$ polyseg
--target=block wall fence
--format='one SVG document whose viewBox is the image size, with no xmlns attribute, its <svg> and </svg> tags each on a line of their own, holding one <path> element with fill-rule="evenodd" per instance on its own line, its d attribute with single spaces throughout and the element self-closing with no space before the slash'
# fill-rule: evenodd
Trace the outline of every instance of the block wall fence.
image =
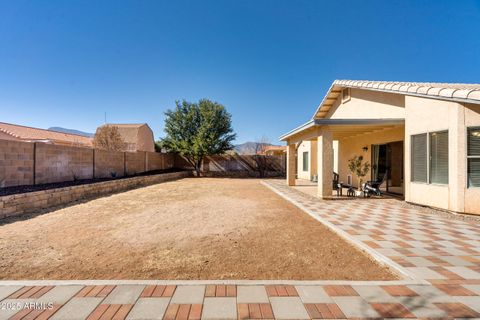
<svg viewBox="0 0 480 320">
<path fill-rule="evenodd" d="M 7 187 L 71 181 L 85 179 L 120 177 L 133 175 L 151 171 L 170 169 L 174 167 L 174 155 L 161 153 L 139 151 L 135 152 L 125 152 L 109 151 L 87 148 L 65 146 L 42 143 L 35 143 L 7 140 L 0 140 L 0 188 Z"/>
<path fill-rule="evenodd" d="M 258 177 L 259 175 L 254 155 L 217 155 L 205 157 L 201 167 L 201 171 L 204 176 L 213 176 L 248 177 Z M 266 158 L 266 166 L 265 175 L 268 177 L 275 177 L 284 176 L 286 171 L 286 155 L 279 156 L 273 155 L 271 156 L 261 156 Z M 174 159 L 175 159 L 174 167 L 181 169 L 192 170 L 193 168 L 189 162 L 182 157 L 177 155 Z"/>
</svg>

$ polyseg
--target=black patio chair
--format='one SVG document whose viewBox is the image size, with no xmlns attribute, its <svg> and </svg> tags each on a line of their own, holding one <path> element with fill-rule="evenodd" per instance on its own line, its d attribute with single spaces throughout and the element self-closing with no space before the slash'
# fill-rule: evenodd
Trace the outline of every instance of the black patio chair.
<svg viewBox="0 0 480 320">
<path fill-rule="evenodd" d="M 382 178 L 380 179 L 375 180 L 371 181 L 367 181 L 364 185 L 364 192 L 368 193 L 369 194 L 374 194 L 378 196 L 381 196 L 382 193 L 381 192 L 380 187 L 387 179 L 389 171 L 387 169 L 386 171 Z"/>
<path fill-rule="evenodd" d="M 355 197 L 355 191 L 357 188 L 353 186 L 339 181 L 339 174 L 335 172 L 333 172 L 332 188 L 336 191 L 338 197 L 339 196 L 343 196 L 342 188 L 343 189 L 347 189 L 347 196 Z"/>
<path fill-rule="evenodd" d="M 339 174 L 335 172 L 333 172 L 333 177 L 332 186 L 333 190 L 337 191 L 337 195 L 338 194 L 339 184 Z"/>
</svg>

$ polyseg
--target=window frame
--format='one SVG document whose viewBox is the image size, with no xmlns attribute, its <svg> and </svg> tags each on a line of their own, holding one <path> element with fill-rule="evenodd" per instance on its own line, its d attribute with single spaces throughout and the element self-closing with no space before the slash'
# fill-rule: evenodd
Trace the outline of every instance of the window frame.
<svg viewBox="0 0 480 320">
<path fill-rule="evenodd" d="M 466 135 L 466 146 L 465 150 L 466 158 L 465 166 L 466 188 L 469 189 L 480 189 L 480 186 L 470 186 L 469 183 L 469 172 L 468 167 L 469 169 L 469 160 L 472 159 L 480 159 L 480 155 L 469 155 L 469 131 L 472 129 L 476 129 L 480 130 L 480 126 L 468 126 L 465 133 Z"/>
<path fill-rule="evenodd" d="M 447 177 L 447 183 L 431 183 L 431 163 L 432 159 L 431 150 L 431 134 L 438 133 L 447 133 L 448 142 L 450 138 L 448 129 L 443 130 L 439 130 L 423 132 L 410 135 L 410 183 L 415 183 L 420 184 L 440 186 L 444 186 L 448 187 L 450 182 Z M 426 176 L 426 181 L 413 181 L 413 148 L 412 137 L 421 135 L 426 135 L 426 155 L 427 159 L 426 164 L 427 165 L 426 170 L 427 178 Z M 449 163 L 450 159 L 450 151 L 449 144 L 447 144 L 447 153 L 448 157 L 446 162 Z M 447 165 L 447 171 L 449 176 L 449 168 Z M 467 181 L 468 184 L 468 178 Z"/>
<path fill-rule="evenodd" d="M 308 172 L 309 170 L 309 152 L 307 151 L 303 151 L 302 154 L 302 171 L 304 172 Z"/>
</svg>

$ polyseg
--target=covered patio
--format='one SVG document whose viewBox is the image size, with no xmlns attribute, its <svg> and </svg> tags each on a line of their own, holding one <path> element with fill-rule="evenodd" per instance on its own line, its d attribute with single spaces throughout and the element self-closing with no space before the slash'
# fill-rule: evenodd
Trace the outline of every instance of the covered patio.
<svg viewBox="0 0 480 320">
<path fill-rule="evenodd" d="M 338 173 L 338 181 L 357 187 L 359 182 L 356 176 L 348 170 L 348 160 L 355 156 L 360 156 L 371 164 L 371 169 L 362 181 L 381 179 L 385 175 L 382 191 L 402 195 L 404 188 L 403 184 L 404 166 L 404 148 L 403 144 L 405 128 L 405 119 L 393 118 L 389 119 L 314 119 L 282 136 L 280 140 L 287 141 L 287 185 L 296 186 L 302 191 L 326 199 L 338 196 L 334 188 L 334 172 Z M 307 162 L 308 174 L 299 179 L 299 157 L 309 156 L 307 160 L 303 160 L 303 167 Z M 309 142 L 309 150 L 299 153 L 298 148 L 304 142 Z M 346 195 L 346 189 L 342 195 Z"/>
</svg>

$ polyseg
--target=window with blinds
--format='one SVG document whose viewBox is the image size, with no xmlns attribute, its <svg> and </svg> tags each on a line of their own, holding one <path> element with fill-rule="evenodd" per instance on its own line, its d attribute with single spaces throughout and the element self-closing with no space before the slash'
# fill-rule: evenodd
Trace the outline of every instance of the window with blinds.
<svg viewBox="0 0 480 320">
<path fill-rule="evenodd" d="M 467 129 L 467 157 L 468 187 L 480 187 L 480 127 L 473 127 Z"/>
<path fill-rule="evenodd" d="M 412 135 L 411 138 L 411 182 L 422 182 L 427 183 L 427 175 L 428 171 L 427 158 L 427 134 L 420 134 L 416 135 Z"/>
<path fill-rule="evenodd" d="M 429 134 L 430 152 L 430 183 L 441 184 L 448 184 L 448 131 L 441 132 L 434 132 Z"/>
<path fill-rule="evenodd" d="M 303 152 L 303 171 L 308 171 L 308 152 Z"/>
</svg>

